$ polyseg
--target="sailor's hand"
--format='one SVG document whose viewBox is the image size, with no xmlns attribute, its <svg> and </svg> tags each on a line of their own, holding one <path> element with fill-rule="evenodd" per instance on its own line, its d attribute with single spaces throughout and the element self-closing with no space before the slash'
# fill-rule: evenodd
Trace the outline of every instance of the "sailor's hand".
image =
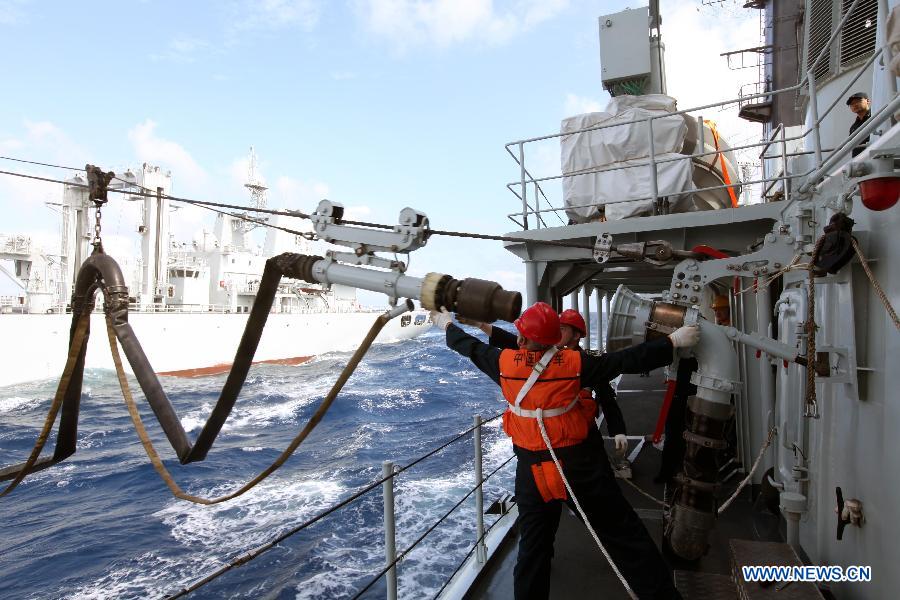
<svg viewBox="0 0 900 600">
<path fill-rule="evenodd" d="M 461 324 L 476 327 L 481 329 L 484 324 L 481 322 L 476 320 L 463 317 L 458 315 L 456 320 Z"/>
<path fill-rule="evenodd" d="M 446 330 L 453 321 L 452 315 L 447 311 L 445 307 L 441 307 L 440 312 L 432 310 L 430 313 L 431 318 L 434 324 L 443 330 Z"/>
<path fill-rule="evenodd" d="M 683 326 L 677 329 L 668 336 L 672 343 L 674 348 L 689 348 L 694 346 L 699 342 L 700 336 L 699 326 L 695 325 L 688 326 Z"/>
<path fill-rule="evenodd" d="M 615 449 L 616 453 L 620 455 L 624 455 L 628 448 L 628 441 L 626 435 L 622 434 L 618 434 L 614 436 Z"/>
</svg>

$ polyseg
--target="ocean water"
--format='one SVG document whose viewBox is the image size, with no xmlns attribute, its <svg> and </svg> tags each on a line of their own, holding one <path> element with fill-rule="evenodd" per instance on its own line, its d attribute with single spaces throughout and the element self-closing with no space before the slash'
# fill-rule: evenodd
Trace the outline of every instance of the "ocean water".
<svg viewBox="0 0 900 600">
<path fill-rule="evenodd" d="M 269 541 L 380 478 L 384 459 L 404 466 L 472 425 L 473 415 L 493 416 L 503 409 L 499 388 L 464 358 L 445 347 L 443 332 L 434 330 L 412 341 L 373 346 L 322 422 L 281 469 L 245 495 L 217 506 L 202 506 L 175 499 L 153 469 L 138 440 L 112 371 L 86 372 L 76 454 L 55 467 L 31 475 L 0 503 L 0 597 L 7 599 L 52 599 L 160 598 L 179 591 L 238 556 Z M 351 355 L 333 352 L 301 366 L 260 365 L 252 369 L 235 408 L 205 461 L 180 466 L 134 380 L 132 386 L 148 431 L 171 473 L 187 492 L 210 498 L 232 491 L 270 464 L 308 420 Z M 351 598 L 384 566 L 381 487 L 191 594 L 189 598 Z M 468 436 L 396 478 L 397 546 L 404 550 L 473 486 L 473 441 Z M 399 589 L 401 598 L 432 598 L 475 541 L 474 500 L 470 499 L 399 564 Z M 36 438 L 56 388 L 56 380 L 0 388 L 0 466 L 24 462 Z M 226 376 L 193 379 L 163 378 L 163 384 L 192 440 L 198 434 L 220 392 Z M 495 421 L 484 427 L 485 474 L 510 457 L 512 446 Z M 514 460 L 485 485 L 485 503 L 512 489 Z M 383 578 L 366 593 L 367 598 L 385 597 Z M 52 453 L 53 437 L 43 452 Z"/>
</svg>

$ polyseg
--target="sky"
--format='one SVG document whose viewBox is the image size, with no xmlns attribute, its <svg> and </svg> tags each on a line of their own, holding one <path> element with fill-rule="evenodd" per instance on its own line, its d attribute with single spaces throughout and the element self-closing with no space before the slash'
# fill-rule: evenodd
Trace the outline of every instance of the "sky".
<svg viewBox="0 0 900 600">
<path fill-rule="evenodd" d="M 601 84 L 597 17 L 644 4 L 633 0 L 274 0 L 89 2 L 0 0 L 0 155 L 75 167 L 90 163 L 119 172 L 147 161 L 173 171 L 173 195 L 246 205 L 247 149 L 254 145 L 271 207 L 312 211 L 322 197 L 346 205 L 349 216 L 394 224 L 403 206 L 425 211 L 435 229 L 501 234 L 519 229 L 506 217 L 522 205 L 505 186 L 519 177 L 518 167 L 503 147 L 511 141 L 557 133 L 561 118 L 602 109 L 610 99 Z M 660 0 L 669 90 L 681 109 L 735 97 L 741 85 L 756 80 L 756 70 L 730 71 L 721 52 L 760 45 L 759 11 L 739 8 L 743 0 Z M 434 237 L 411 257 L 410 275 L 433 271 L 496 280 L 508 289 L 524 290 L 523 265 L 498 242 Z M 61 201 L 61 186 L 0 176 L 0 234 L 26 233 L 52 251 L 58 247 L 59 216 L 43 203 Z M 135 244 L 136 220 L 115 197 L 104 211 L 107 252 L 128 252 Z M 702 115 L 718 121 L 721 134 L 735 144 L 760 138 L 760 127 L 738 120 L 734 112 Z M 173 230 L 180 239 L 190 240 L 202 227 L 211 230 L 215 216 L 199 208 L 179 209 Z M 537 176 L 559 173 L 558 142 L 527 149 L 526 162 Z M 0 161 L 0 169 L 63 179 L 72 172 Z M 13 290 L 0 273 L 0 295 Z"/>
</svg>

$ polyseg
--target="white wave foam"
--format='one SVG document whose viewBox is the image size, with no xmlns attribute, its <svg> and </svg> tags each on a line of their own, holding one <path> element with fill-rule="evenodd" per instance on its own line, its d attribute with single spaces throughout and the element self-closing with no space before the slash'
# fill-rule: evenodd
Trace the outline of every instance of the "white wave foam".
<svg viewBox="0 0 900 600">
<path fill-rule="evenodd" d="M 104 443 L 104 438 L 112 431 L 101 430 L 91 432 L 86 435 L 79 437 L 76 443 L 76 449 L 81 450 L 85 449 L 102 447 Z"/>
<path fill-rule="evenodd" d="M 144 598 L 156 596 L 168 585 L 174 590 L 193 581 L 197 573 L 209 571 L 220 566 L 222 563 L 210 557 L 204 558 L 195 557 L 189 560 L 171 558 L 149 552 L 126 560 L 121 564 L 113 567 L 97 579 L 77 589 L 65 592 L 65 597 L 72 600 L 109 600 L 121 598 Z"/>
<path fill-rule="evenodd" d="M 332 505 L 345 489 L 340 483 L 326 479 L 316 479 L 322 475 L 310 475 L 302 481 L 273 479 L 265 481 L 242 496 L 228 502 L 211 506 L 201 506 L 175 500 L 154 515 L 170 528 L 172 537 L 185 546 L 195 549 L 199 547 L 227 553 L 231 553 L 264 543 L 282 531 Z M 215 497 L 232 492 L 242 481 L 203 490 L 194 490 L 190 492 L 205 497 Z M 290 515 L 290 521 L 286 520 L 285 515 Z"/>
<path fill-rule="evenodd" d="M 264 450 L 264 448 L 262 447 L 256 446 L 253 446 L 249 447 L 245 447 L 241 448 L 242 451 L 249 452 L 258 452 Z"/>
<path fill-rule="evenodd" d="M 41 398 L 35 398 L 14 396 L 7 398 L 0 398 L 0 414 L 15 412 L 19 411 L 24 412 L 33 408 L 40 404 L 45 399 Z"/>
</svg>

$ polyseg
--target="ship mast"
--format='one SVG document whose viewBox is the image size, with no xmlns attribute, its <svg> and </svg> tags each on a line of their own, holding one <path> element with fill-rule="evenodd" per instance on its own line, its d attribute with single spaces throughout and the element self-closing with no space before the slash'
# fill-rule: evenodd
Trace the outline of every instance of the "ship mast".
<svg viewBox="0 0 900 600">
<path fill-rule="evenodd" d="M 262 209 L 267 207 L 267 188 L 258 177 L 257 170 L 257 158 L 253 146 L 251 146 L 250 151 L 247 182 L 244 185 L 250 192 L 252 207 Z M 246 220 L 242 222 L 244 231 L 250 231 L 259 225 Z M 259 220 L 265 220 L 255 215 L 253 217 Z"/>
</svg>

